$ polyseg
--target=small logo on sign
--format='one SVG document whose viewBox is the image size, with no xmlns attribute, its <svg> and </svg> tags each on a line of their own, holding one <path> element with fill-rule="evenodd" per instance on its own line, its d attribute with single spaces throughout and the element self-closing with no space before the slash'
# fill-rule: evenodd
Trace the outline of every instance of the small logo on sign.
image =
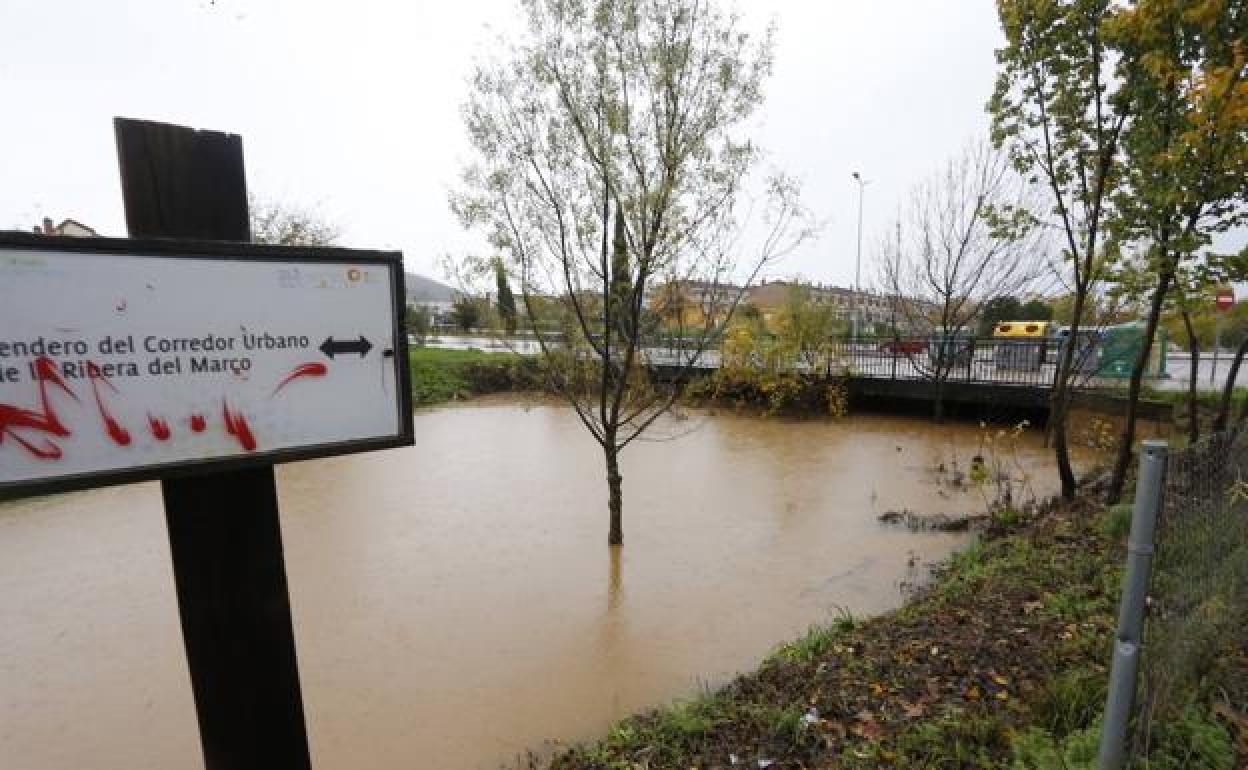
<svg viewBox="0 0 1248 770">
<path fill-rule="evenodd" d="M 301 271 L 297 268 L 282 268 L 278 270 L 278 283 L 281 288 L 291 289 L 301 287 L 303 283 Z"/>
</svg>

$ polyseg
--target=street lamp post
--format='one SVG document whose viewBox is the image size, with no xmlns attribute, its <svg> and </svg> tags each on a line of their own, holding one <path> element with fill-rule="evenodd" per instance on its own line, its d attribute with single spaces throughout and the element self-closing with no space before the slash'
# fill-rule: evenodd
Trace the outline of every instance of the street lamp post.
<svg viewBox="0 0 1248 770">
<path fill-rule="evenodd" d="M 861 258 L 863 211 L 863 202 L 865 187 L 871 181 L 863 179 L 858 171 L 853 171 L 852 176 L 857 183 L 859 190 L 857 244 L 854 293 L 854 312 L 851 322 L 851 334 L 856 340 L 859 333 L 859 326 L 861 322 L 861 311 L 862 305 L 860 275 L 861 269 Z"/>
</svg>

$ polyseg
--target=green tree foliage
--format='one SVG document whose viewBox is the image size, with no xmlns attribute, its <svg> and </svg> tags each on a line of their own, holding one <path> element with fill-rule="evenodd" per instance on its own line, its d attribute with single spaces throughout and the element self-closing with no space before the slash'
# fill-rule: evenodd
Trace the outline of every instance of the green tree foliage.
<svg viewBox="0 0 1248 770">
<path fill-rule="evenodd" d="M 1020 304 L 1018 320 L 1029 321 L 1049 321 L 1053 320 L 1054 311 L 1052 305 L 1042 299 L 1034 298 Z"/>
<path fill-rule="evenodd" d="M 1190 304 L 1196 306 L 1188 313 L 1199 349 L 1207 351 L 1212 349 L 1220 327 L 1220 339 L 1224 347 L 1237 347 L 1248 335 L 1248 302 L 1238 302 L 1228 313 L 1214 309 L 1212 297 L 1202 292 L 1197 295 L 1198 300 Z M 1190 347 L 1181 311 L 1178 307 L 1172 305 L 1162 320 L 1168 338 L 1185 349 Z"/>
<path fill-rule="evenodd" d="M 336 244 L 340 234 L 338 226 L 328 221 L 319 213 L 311 209 L 260 199 L 255 196 L 249 196 L 250 223 L 253 242 L 268 244 L 295 246 L 327 246 Z"/>
<path fill-rule="evenodd" d="M 844 330 L 844 324 L 837 320 L 835 310 L 830 303 L 816 301 L 809 287 L 802 284 L 795 284 L 790 287 L 785 302 L 781 307 L 775 321 L 777 353 L 789 362 L 799 361 L 812 370 L 820 370 L 826 366 L 833 338 L 839 332 Z"/>
<path fill-rule="evenodd" d="M 406 307 L 405 318 L 405 331 L 416 338 L 422 345 L 430 330 L 432 323 L 432 318 L 429 308 L 423 305 L 410 305 Z"/>
<path fill-rule="evenodd" d="M 451 316 L 452 321 L 462 332 L 468 332 L 480 326 L 483 316 L 480 301 L 474 298 L 464 295 L 456 297 L 452 305 Z"/>
<path fill-rule="evenodd" d="M 1049 321 L 1053 319 L 1054 311 L 1052 305 L 1042 299 L 1034 298 L 1024 302 L 1011 294 L 994 298 L 983 304 L 979 311 L 979 324 L 978 333 L 982 336 L 991 336 L 997 323 L 1008 321 Z"/>
<path fill-rule="evenodd" d="M 517 309 L 514 295 L 511 289 L 504 262 L 501 258 L 496 258 L 494 264 L 496 283 L 496 299 L 499 318 L 506 333 L 510 335 L 515 333 L 517 325 Z"/>
<path fill-rule="evenodd" d="M 1022 304 L 1017 297 L 1010 295 L 1005 295 L 991 298 L 979 308 L 979 327 L 978 332 L 980 336 L 991 336 L 996 324 L 1003 321 L 1022 320 L 1029 320 L 1022 318 Z"/>
<path fill-rule="evenodd" d="M 1079 327 L 1085 329 L 1096 329 L 1114 324 L 1127 322 L 1138 318 L 1140 311 L 1136 298 L 1130 295 L 1108 290 L 1094 295 L 1086 299 L 1082 306 Z M 1074 317 L 1075 298 L 1072 293 L 1065 293 L 1054 297 L 1048 302 L 1051 313 L 1050 320 L 1064 326 L 1070 326 Z"/>
<path fill-rule="evenodd" d="M 1248 220 L 1248 82 L 1244 81 L 1248 63 L 1248 3 L 1243 0 L 1139 0 L 1113 14 L 1106 28 L 1118 51 L 1122 98 L 1131 100 L 1136 118 L 1128 122 L 1122 136 L 1124 178 L 1115 195 L 1114 235 L 1119 241 L 1139 247 L 1147 266 L 1151 296 L 1146 319 L 1146 340 L 1133 369 L 1128 396 L 1128 406 L 1108 495 L 1109 503 L 1117 502 L 1125 483 L 1135 439 L 1135 411 L 1154 333 L 1180 268 L 1211 242 L 1212 237 Z"/>
<path fill-rule="evenodd" d="M 848 393 L 843 380 L 844 371 L 833 368 L 832 339 L 848 330 L 846 322 L 837 319 L 832 305 L 815 301 L 809 286 L 794 283 L 774 316 L 770 328 L 756 308 L 746 304 L 747 311 L 736 314 L 725 330 L 722 348 L 722 366 L 691 389 L 690 396 L 741 406 L 761 407 L 769 414 L 825 414 L 842 417 L 848 410 Z"/>
<path fill-rule="evenodd" d="M 610 316 L 614 319 L 618 334 L 624 339 L 636 338 L 637 322 L 643 319 L 629 312 L 630 300 L 633 295 L 632 268 L 630 263 L 626 223 L 622 212 L 617 211 L 615 216 L 610 273 L 609 301 L 611 308 Z"/>
<path fill-rule="evenodd" d="M 1016 167 L 1046 194 L 1048 205 L 1036 214 L 1062 236 L 1061 273 L 1072 293 L 1071 338 L 1076 340 L 1084 310 L 1116 253 L 1105 245 L 1107 220 L 1112 216 L 1114 194 L 1121 183 L 1120 142 L 1132 106 L 1111 75 L 1115 56 L 1106 29 L 1116 6 L 1111 0 L 997 0 L 998 13 L 1007 44 L 997 51 L 998 77 L 989 105 L 994 143 L 1008 148 Z M 1076 371 L 1075 345 L 1066 345 L 1059 357 L 1050 420 L 1063 497 L 1074 498 L 1076 482 L 1070 458 L 1067 425 L 1072 379 Z"/>
</svg>

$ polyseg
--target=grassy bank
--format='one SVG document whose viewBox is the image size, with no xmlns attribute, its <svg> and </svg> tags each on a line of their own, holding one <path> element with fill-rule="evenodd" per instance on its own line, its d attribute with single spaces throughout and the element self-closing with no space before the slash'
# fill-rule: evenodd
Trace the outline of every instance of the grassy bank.
<svg viewBox="0 0 1248 770">
<path fill-rule="evenodd" d="M 896 612 L 861 622 L 847 616 L 778 648 L 759 669 L 703 696 L 622 721 L 597 744 L 563 749 L 549 761 L 532 760 L 531 766 L 571 770 L 655 768 L 984 768 L 1056 770 L 1093 767 L 1130 512 L 1124 508 L 1106 512 L 1083 502 L 1033 514 L 1005 516 L 973 547 L 955 557 L 931 587 Z M 1243 714 L 1248 708 L 1248 666 L 1242 640 L 1240 649 L 1226 651 L 1208 677 L 1211 686 L 1187 710 L 1155 726 L 1152 768 L 1226 770 L 1236 767 L 1235 744 L 1248 749 L 1248 729 L 1239 733 L 1213 713 Z"/>
<path fill-rule="evenodd" d="M 469 398 L 475 395 L 508 391 L 526 391 L 540 389 L 542 385 L 537 361 L 532 357 L 518 355 L 510 352 L 490 353 L 474 350 L 462 350 L 425 347 L 412 347 L 410 353 L 413 400 L 414 406 L 426 406 Z"/>
<path fill-rule="evenodd" d="M 1141 393 L 1144 398 L 1173 404 L 1176 408 L 1176 416 L 1186 417 L 1189 395 L 1187 390 L 1164 390 L 1146 386 Z M 1223 394 L 1220 388 L 1216 390 L 1198 390 L 1197 395 L 1197 407 L 1212 417 L 1220 407 Z M 1237 387 L 1232 390 L 1231 417 L 1235 417 L 1243 408 L 1248 401 L 1248 388 L 1242 387 Z"/>
<path fill-rule="evenodd" d="M 1146 384 L 1141 391 L 1141 399 L 1173 405 L 1173 423 L 1185 432 L 1189 421 L 1189 394 L 1187 390 L 1161 389 Z M 1197 390 L 1197 418 L 1200 422 L 1202 432 L 1210 431 L 1221 404 L 1222 390 Z M 1235 387 L 1232 392 L 1232 398 L 1229 419 L 1234 420 L 1243 412 L 1248 402 L 1248 387 Z M 1093 391 L 1120 398 L 1125 399 L 1127 391 L 1126 386 L 1118 388 L 1105 388 Z"/>
<path fill-rule="evenodd" d="M 535 355 L 426 347 L 413 347 L 410 351 L 413 398 L 415 406 L 429 406 L 489 393 L 543 391 L 547 386 L 542 374 L 543 358 Z M 816 416 L 845 414 L 847 407 L 846 391 L 841 381 L 794 373 L 741 372 L 721 370 L 712 375 L 697 378 L 687 385 L 684 402 L 693 406 L 717 406 L 775 414 Z"/>
</svg>

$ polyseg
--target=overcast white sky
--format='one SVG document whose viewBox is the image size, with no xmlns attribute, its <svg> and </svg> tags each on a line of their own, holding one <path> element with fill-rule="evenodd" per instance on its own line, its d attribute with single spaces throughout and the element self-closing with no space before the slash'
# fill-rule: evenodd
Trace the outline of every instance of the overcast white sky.
<svg viewBox="0 0 1248 770">
<path fill-rule="evenodd" d="M 424 1 L 336 0 L 3 0 L 0 4 L 0 102 L 6 106 L 0 129 L 0 228 L 28 229 L 44 216 L 76 218 L 108 235 L 125 235 L 111 119 L 119 115 L 240 133 L 244 141 L 250 188 L 263 197 L 314 207 L 343 228 L 343 246 L 401 248 L 409 269 L 440 278 L 440 255 L 482 248 L 480 239 L 461 230 L 445 202 L 468 152 L 459 116 L 472 59 L 515 22 L 515 0 Z M 988 126 L 983 106 L 992 86 L 999 34 L 992 0 L 892 0 L 883 3 L 834 0 L 741 0 L 756 30 L 771 16 L 779 23 L 776 70 L 757 135 L 774 163 L 804 180 L 806 202 L 827 224 L 819 240 L 786 258 L 771 273 L 850 285 L 853 279 L 858 197 L 850 172 L 859 169 L 872 182 L 866 190 L 864 264 L 908 187 Z"/>
</svg>

